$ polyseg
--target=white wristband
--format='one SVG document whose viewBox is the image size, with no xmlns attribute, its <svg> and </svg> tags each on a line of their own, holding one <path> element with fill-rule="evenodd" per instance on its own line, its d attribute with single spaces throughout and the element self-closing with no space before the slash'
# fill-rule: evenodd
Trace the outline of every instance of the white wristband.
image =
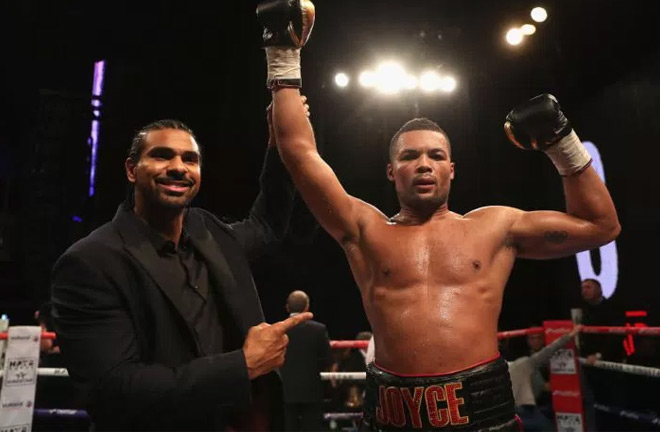
<svg viewBox="0 0 660 432">
<path fill-rule="evenodd" d="M 569 176 L 585 169 L 591 162 L 592 158 L 578 137 L 574 130 L 571 133 L 562 139 L 556 144 L 545 149 L 545 153 L 549 156 L 561 176 Z"/>
<path fill-rule="evenodd" d="M 286 47 L 267 47 L 265 48 L 267 60 L 268 72 L 267 78 L 269 82 L 275 80 L 286 80 L 301 79 L 300 54 L 300 48 Z"/>
</svg>

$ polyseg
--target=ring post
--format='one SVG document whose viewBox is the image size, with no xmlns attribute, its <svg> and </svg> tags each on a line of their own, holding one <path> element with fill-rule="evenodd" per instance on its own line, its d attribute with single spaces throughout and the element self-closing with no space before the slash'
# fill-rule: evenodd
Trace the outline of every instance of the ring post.
<svg viewBox="0 0 660 432">
<path fill-rule="evenodd" d="M 574 341 L 571 341 L 567 346 L 557 351 L 550 360 L 550 381 L 552 392 L 552 400 L 555 413 L 555 418 L 558 432 L 566 432 L 585 431 L 585 426 L 578 358 Z M 547 345 L 573 329 L 573 323 L 569 320 L 563 321 L 547 321 L 543 322 L 545 333 L 545 342 Z"/>
</svg>

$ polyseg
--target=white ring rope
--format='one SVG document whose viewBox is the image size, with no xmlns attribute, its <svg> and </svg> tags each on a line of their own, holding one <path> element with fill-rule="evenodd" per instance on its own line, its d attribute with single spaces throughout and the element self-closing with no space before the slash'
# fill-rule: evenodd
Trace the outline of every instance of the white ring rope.
<svg viewBox="0 0 660 432">
<path fill-rule="evenodd" d="M 324 414 L 324 420 L 357 420 L 361 419 L 363 415 L 362 412 L 329 412 Z"/>
<path fill-rule="evenodd" d="M 579 360 L 581 364 L 592 367 L 622 372 L 632 374 L 653 377 L 660 377 L 660 369 L 650 367 L 620 363 L 598 360 L 592 365 L 586 364 L 586 359 L 580 356 Z"/>
<path fill-rule="evenodd" d="M 586 365 L 586 358 L 580 357 L 579 360 L 581 364 L 598 368 L 645 376 L 656 377 L 660 377 L 660 369 L 650 367 L 620 363 L 598 360 L 592 365 Z M 348 381 L 362 381 L 366 380 L 366 372 L 321 372 L 320 375 L 323 381 L 335 380 Z M 38 368 L 38 376 L 44 376 L 69 377 L 67 369 L 63 368 Z M 0 370 L 0 377 L 3 376 L 4 371 Z"/>
<path fill-rule="evenodd" d="M 362 381 L 366 380 L 366 372 L 321 372 L 320 374 L 323 381 L 335 380 L 356 381 Z"/>
<path fill-rule="evenodd" d="M 38 368 L 37 373 L 38 376 L 48 376 L 67 377 L 69 376 L 67 368 Z M 0 377 L 2 377 L 5 371 L 0 369 Z"/>
<path fill-rule="evenodd" d="M 366 380 L 366 372 L 321 372 L 320 374 L 323 381 L 335 380 L 354 381 L 362 381 Z M 67 377 L 69 376 L 67 369 L 63 368 L 38 368 L 38 376 L 44 376 Z M 0 377 L 2 377 L 4 371 L 0 370 Z"/>
</svg>

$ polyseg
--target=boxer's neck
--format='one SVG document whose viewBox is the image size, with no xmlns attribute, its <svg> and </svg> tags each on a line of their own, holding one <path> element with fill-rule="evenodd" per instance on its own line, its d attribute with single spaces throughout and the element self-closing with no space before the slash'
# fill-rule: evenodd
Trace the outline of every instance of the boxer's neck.
<svg viewBox="0 0 660 432">
<path fill-rule="evenodd" d="M 407 206 L 403 205 L 399 213 L 390 218 L 392 222 L 403 225 L 421 225 L 430 221 L 431 220 L 442 219 L 455 214 L 448 209 L 448 205 L 445 203 L 439 207 L 432 209 L 414 209 Z"/>
</svg>

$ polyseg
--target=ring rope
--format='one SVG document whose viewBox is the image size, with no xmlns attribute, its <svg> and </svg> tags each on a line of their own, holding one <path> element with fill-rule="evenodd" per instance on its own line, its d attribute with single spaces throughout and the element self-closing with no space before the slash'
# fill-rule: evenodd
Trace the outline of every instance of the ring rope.
<svg viewBox="0 0 660 432">
<path fill-rule="evenodd" d="M 366 372 L 320 372 L 322 382 L 323 381 L 335 380 L 352 381 L 362 381 L 366 380 Z"/>
<path fill-rule="evenodd" d="M 581 331 L 583 333 L 594 333 L 647 335 L 660 336 L 660 327 L 635 327 L 613 326 L 584 326 Z M 530 328 L 498 332 L 498 339 L 543 333 L 544 331 L 543 327 L 532 327 Z M 368 345 L 368 341 L 360 340 L 355 341 L 349 340 L 337 340 L 331 342 L 331 348 L 360 348 L 365 349 Z M 44 332 L 40 335 L 42 339 L 57 339 L 56 332 Z M 0 340 L 7 340 L 7 332 L 0 332 Z"/>
<path fill-rule="evenodd" d="M 362 418 L 362 412 L 330 412 L 328 413 L 324 413 L 324 420 L 358 420 Z"/>
<path fill-rule="evenodd" d="M 41 335 L 41 339 L 57 339 L 56 333 L 54 332 L 42 332 Z M 8 332 L 0 332 L 0 340 L 6 340 L 8 336 Z"/>
<path fill-rule="evenodd" d="M 34 408 L 34 416 L 41 417 L 69 418 L 91 419 L 89 415 L 86 410 L 64 409 L 38 409 Z"/>
<path fill-rule="evenodd" d="M 592 365 L 586 365 L 586 358 L 580 357 L 579 360 L 581 364 L 588 366 L 638 375 L 653 377 L 660 377 L 660 369 L 644 366 L 634 365 L 598 360 Z M 366 380 L 366 372 L 320 372 L 322 381 L 335 380 L 358 381 Z M 69 377 L 67 369 L 63 368 L 38 368 L 38 376 L 44 376 Z M 0 370 L 0 377 L 2 377 L 4 371 Z"/>
<path fill-rule="evenodd" d="M 497 339 L 504 339 L 532 334 L 544 334 L 544 327 L 533 327 L 531 328 L 523 329 L 507 331 L 497 332 Z"/>
<path fill-rule="evenodd" d="M 592 365 L 587 364 L 586 358 L 580 357 L 579 360 L 581 364 L 597 368 L 609 370 L 650 377 L 660 377 L 660 369 L 651 367 L 637 365 L 633 365 L 600 360 L 596 360 L 594 364 Z"/>
<path fill-rule="evenodd" d="M 606 406 L 598 403 L 594 403 L 594 408 L 600 411 L 616 415 L 626 418 L 650 424 L 660 426 L 660 417 L 654 414 L 648 413 L 641 413 L 629 410 L 626 410 L 614 407 Z"/>
<path fill-rule="evenodd" d="M 594 408 L 600 411 L 620 416 L 626 418 L 658 426 L 660 423 L 660 417 L 654 414 L 648 413 L 642 413 L 604 405 L 595 403 Z M 40 417 L 71 418 L 90 419 L 89 415 L 86 410 L 64 409 L 34 409 L 34 415 Z M 332 412 L 328 413 L 324 413 L 324 420 L 359 420 L 362 416 L 362 412 Z"/>
<path fill-rule="evenodd" d="M 622 334 L 645 335 L 660 336 L 660 327 L 634 327 L 612 326 L 584 326 L 581 331 L 581 333 L 601 334 Z"/>
<path fill-rule="evenodd" d="M 48 376 L 65 377 L 69 376 L 68 370 L 65 368 L 37 368 L 37 376 Z M 0 370 L 0 377 L 4 376 L 4 370 Z"/>
</svg>

